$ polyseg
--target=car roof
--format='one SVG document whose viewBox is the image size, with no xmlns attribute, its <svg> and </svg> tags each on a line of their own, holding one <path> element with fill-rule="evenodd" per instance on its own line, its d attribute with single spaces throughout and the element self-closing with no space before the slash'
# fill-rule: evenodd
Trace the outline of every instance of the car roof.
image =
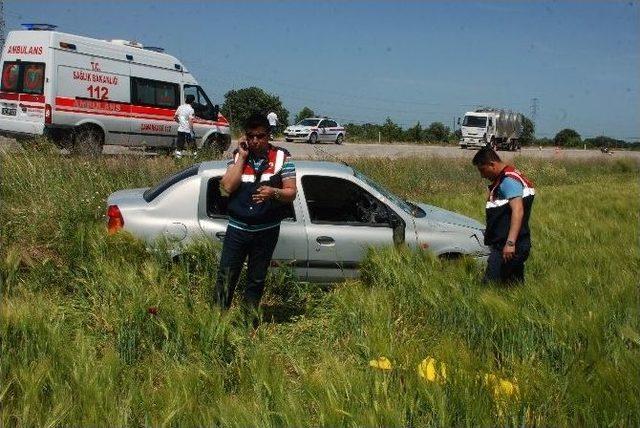
<svg viewBox="0 0 640 428">
<path fill-rule="evenodd" d="M 328 161 L 293 160 L 294 164 L 297 171 L 306 174 L 342 174 L 353 175 L 354 169 L 348 165 L 336 162 Z M 207 171 L 212 173 L 221 169 L 226 169 L 228 160 L 219 160 L 215 161 L 208 161 L 200 163 L 199 174 L 206 174 Z"/>
</svg>

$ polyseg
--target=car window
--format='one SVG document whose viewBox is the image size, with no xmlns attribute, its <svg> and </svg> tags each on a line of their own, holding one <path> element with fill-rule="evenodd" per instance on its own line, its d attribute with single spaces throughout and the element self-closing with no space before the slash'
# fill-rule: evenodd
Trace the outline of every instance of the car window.
<svg viewBox="0 0 640 428">
<path fill-rule="evenodd" d="M 328 125 L 327 126 L 327 122 L 328 121 L 324 120 L 320 122 L 318 126 L 319 127 L 327 127 Z"/>
<path fill-rule="evenodd" d="M 200 165 L 199 163 L 193 165 L 174 174 L 168 177 L 157 185 L 148 189 L 143 193 L 143 197 L 146 202 L 151 202 L 158 196 L 170 187 L 179 182 L 189 177 L 196 175 L 198 171 Z"/>
<path fill-rule="evenodd" d="M 227 211 L 229 197 L 223 196 L 220 187 L 220 181 L 222 177 L 214 177 L 209 179 L 207 184 L 206 205 L 207 215 L 211 218 L 221 218 L 228 219 L 228 209 Z M 292 203 L 284 205 L 283 209 L 285 210 L 285 217 L 284 221 L 294 221 L 296 220 L 294 207 Z"/>
<path fill-rule="evenodd" d="M 414 217 L 421 218 L 427 216 L 424 210 L 413 203 L 402 199 L 362 173 L 354 169 L 354 176 L 360 179 L 372 187 L 407 213 Z"/>
<path fill-rule="evenodd" d="M 221 177 L 210 178 L 207 184 L 206 202 L 207 214 L 209 217 L 216 218 L 228 218 L 227 206 L 228 204 L 228 197 L 222 196 L 220 186 Z"/>
<path fill-rule="evenodd" d="M 337 127 L 337 125 L 335 121 L 327 121 L 328 124 L 326 125 L 329 127 Z"/>
<path fill-rule="evenodd" d="M 319 120 L 317 119 L 305 119 L 301 121 L 296 125 L 305 126 L 314 126 L 318 125 Z"/>
<path fill-rule="evenodd" d="M 302 179 L 302 185 L 310 217 L 311 223 L 330 224 L 373 225 L 389 225 L 389 210 L 381 201 L 353 182 L 341 178 L 320 176 L 304 175 Z"/>
</svg>

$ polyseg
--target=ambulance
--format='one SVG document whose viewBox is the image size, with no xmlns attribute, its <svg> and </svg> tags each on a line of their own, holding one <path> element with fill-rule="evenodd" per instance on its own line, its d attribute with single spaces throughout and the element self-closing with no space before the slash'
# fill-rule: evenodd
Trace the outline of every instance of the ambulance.
<svg viewBox="0 0 640 428">
<path fill-rule="evenodd" d="M 0 134 L 16 138 L 46 135 L 58 145 L 79 154 L 95 155 L 101 153 L 104 145 L 134 146 L 155 149 L 170 149 L 176 141 L 178 124 L 174 119 L 175 109 L 191 94 L 196 99 L 192 105 L 195 111 L 194 130 L 196 147 L 210 148 L 219 152 L 227 150 L 231 141 L 229 123 L 181 62 L 161 49 L 125 40 L 101 40 L 55 31 L 56 26 L 45 24 L 27 24 L 25 30 L 9 32 L 1 56 L 2 75 L 0 90 Z"/>
</svg>

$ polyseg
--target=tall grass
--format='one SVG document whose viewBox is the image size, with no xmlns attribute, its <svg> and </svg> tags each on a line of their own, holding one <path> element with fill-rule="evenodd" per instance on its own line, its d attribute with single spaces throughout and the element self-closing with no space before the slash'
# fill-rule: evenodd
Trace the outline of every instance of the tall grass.
<svg viewBox="0 0 640 428">
<path fill-rule="evenodd" d="M 31 152 L 2 156 L 0 283 L 0 423 L 4 425 L 188 425 L 259 426 L 356 425 L 413 426 L 436 425 L 640 425 L 640 333 L 638 284 L 640 253 L 638 246 L 639 185 L 637 165 L 629 162 L 580 163 L 517 159 L 517 165 L 533 179 L 538 191 L 532 218 L 534 249 L 527 267 L 527 284 L 512 289 L 479 285 L 480 267 L 468 259 L 446 263 L 425 253 L 391 249 L 370 252 L 360 279 L 326 289 L 294 282 L 285 271 L 272 275 L 264 301 L 265 322 L 255 331 L 247 327 L 237 310 L 222 314 L 209 306 L 218 250 L 207 242 L 196 245 L 176 263 L 161 253 L 148 253 L 142 244 L 126 234 L 107 236 L 104 232 L 104 200 L 112 190 L 149 185 L 184 165 L 171 159 L 118 157 L 89 160 L 61 157 L 54 153 Z M 402 159 L 393 163 L 380 159 L 354 160 L 354 165 L 402 196 L 435 204 L 482 220 L 484 186 L 471 166 L 458 160 L 432 159 Z M 429 382 L 418 376 L 416 367 L 428 355 L 446 364 L 446 382 Z M 516 394 L 500 396 L 484 379 L 488 372 L 517 386 Z M 383 355 L 391 361 L 392 370 L 377 370 L 368 363 Z"/>
</svg>

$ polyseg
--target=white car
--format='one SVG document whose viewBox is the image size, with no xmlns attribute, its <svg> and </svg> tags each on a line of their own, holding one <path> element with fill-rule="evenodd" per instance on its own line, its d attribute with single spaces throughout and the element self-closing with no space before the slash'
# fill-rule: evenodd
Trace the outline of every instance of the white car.
<svg viewBox="0 0 640 428">
<path fill-rule="evenodd" d="M 292 126 L 287 127 L 284 132 L 286 142 L 308 142 L 312 144 L 325 141 L 340 144 L 343 142 L 346 134 L 345 128 L 339 124 L 334 120 L 326 118 L 318 118 L 314 117 L 305 119 Z"/>
<path fill-rule="evenodd" d="M 484 244 L 484 225 L 473 219 L 431 205 L 403 200 L 360 172 L 345 164 L 315 161 L 295 161 L 298 194 L 289 209 L 289 217 L 282 222 L 279 238 L 273 257 L 275 264 L 291 266 L 296 277 L 303 281 L 330 282 L 357 276 L 359 267 L 369 248 L 405 245 L 413 249 L 427 250 L 442 258 L 453 258 L 465 255 L 485 261 L 490 251 Z M 174 247 L 173 254 L 179 254 L 183 246 L 202 238 L 220 243 L 224 240 L 228 221 L 227 204 L 229 199 L 220 193 L 220 180 L 227 168 L 226 161 L 211 161 L 193 165 L 169 177 L 154 187 L 122 190 L 109 195 L 107 202 L 108 229 L 113 232 L 122 228 L 152 245 L 159 238 L 167 239 Z"/>
</svg>

